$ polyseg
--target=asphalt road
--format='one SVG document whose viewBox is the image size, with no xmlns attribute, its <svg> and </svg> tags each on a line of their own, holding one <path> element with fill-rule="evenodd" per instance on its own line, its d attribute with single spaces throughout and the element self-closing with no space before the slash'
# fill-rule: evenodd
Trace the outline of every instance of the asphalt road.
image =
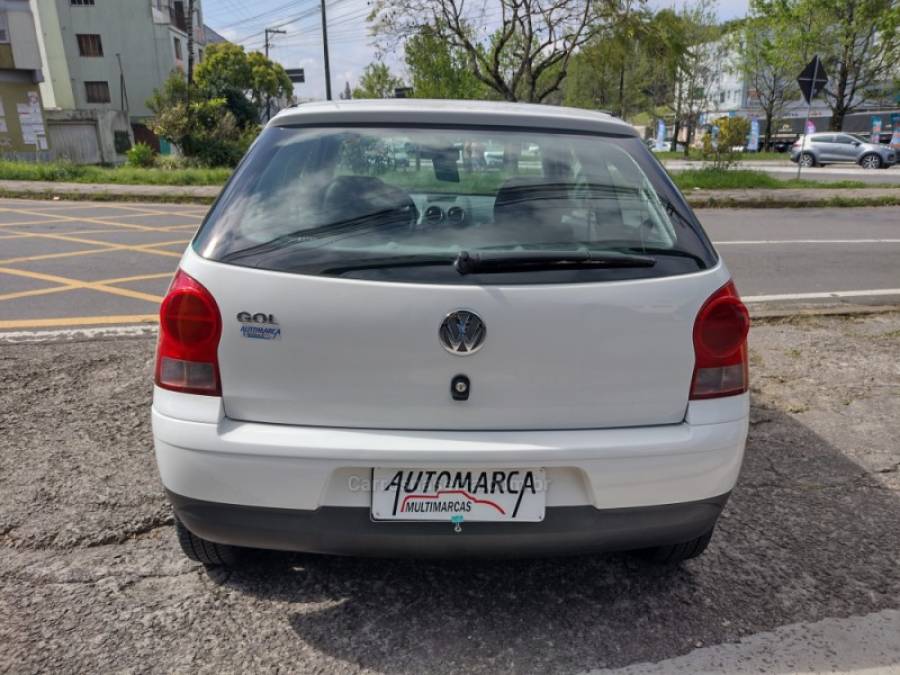
<svg viewBox="0 0 900 675">
<path fill-rule="evenodd" d="M 0 344 L 0 651 L 0 673 L 156 672 L 441 673 L 565 673 L 629 666 L 629 673 L 890 672 L 900 671 L 900 416 L 900 312 L 862 317 L 813 318 L 753 327 L 750 338 L 752 401 L 750 432 L 743 471 L 706 554 L 676 569 L 654 568 L 626 555 L 533 560 L 365 560 L 269 553 L 230 575 L 206 571 L 180 554 L 153 458 L 149 421 L 152 338 Z"/>
<path fill-rule="evenodd" d="M 802 170 L 801 178 L 825 183 L 842 181 L 847 180 L 858 181 L 873 185 L 900 185 L 900 164 L 881 170 L 865 170 L 857 165 L 849 164 L 834 164 L 823 167 L 815 167 Z M 796 165 L 787 160 L 780 162 L 750 161 L 741 162 L 740 167 L 746 169 L 761 171 L 779 179 L 785 180 L 796 178 L 797 174 L 797 169 Z M 663 163 L 670 172 L 675 173 L 688 169 L 697 169 L 699 163 L 676 160 L 668 160 Z"/>
<path fill-rule="evenodd" d="M 207 210 L 202 206 L 0 200 L 0 332 L 153 322 L 160 302 L 180 256 Z M 698 215 L 734 275 L 741 293 L 756 307 L 830 303 L 892 304 L 900 301 L 900 208 L 896 207 L 875 208 L 712 210 L 698 211 Z"/>
</svg>

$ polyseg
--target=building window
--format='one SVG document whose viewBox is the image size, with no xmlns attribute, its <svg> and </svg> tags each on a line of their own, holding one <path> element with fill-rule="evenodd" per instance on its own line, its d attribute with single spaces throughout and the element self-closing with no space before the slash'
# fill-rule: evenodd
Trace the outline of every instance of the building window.
<svg viewBox="0 0 900 675">
<path fill-rule="evenodd" d="M 109 103 L 111 100 L 108 82 L 104 81 L 85 81 L 86 99 L 88 103 Z"/>
<path fill-rule="evenodd" d="M 71 6 L 95 6 L 95 0 L 70 0 Z"/>
<path fill-rule="evenodd" d="M 181 61 L 183 57 L 182 58 L 182 53 L 181 40 L 178 38 L 173 38 L 175 55 L 176 60 Z"/>
<path fill-rule="evenodd" d="M 175 0 L 169 5 L 170 22 L 183 32 L 187 32 L 187 21 L 184 4 L 183 0 Z"/>
<path fill-rule="evenodd" d="M 76 34 L 80 56 L 85 57 L 103 57 L 103 49 L 100 35 L 94 34 Z"/>
</svg>

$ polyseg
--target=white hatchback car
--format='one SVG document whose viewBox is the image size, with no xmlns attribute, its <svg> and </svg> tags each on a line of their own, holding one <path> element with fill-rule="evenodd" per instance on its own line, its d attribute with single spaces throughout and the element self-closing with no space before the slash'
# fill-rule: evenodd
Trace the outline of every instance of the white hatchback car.
<svg viewBox="0 0 900 675">
<path fill-rule="evenodd" d="M 310 104 L 283 111 L 269 123 L 225 188 L 187 250 L 162 306 L 152 416 L 156 458 L 186 555 L 207 564 L 233 564 L 246 547 L 351 555 L 452 556 L 642 550 L 658 561 L 677 562 L 702 553 L 740 471 L 748 427 L 747 316 L 727 270 L 683 198 L 631 127 L 604 114 L 557 107 L 463 101 L 384 100 Z M 503 147 L 503 160 L 497 167 L 472 159 L 471 148 Z M 406 147 L 407 161 L 397 165 L 392 147 Z"/>
</svg>

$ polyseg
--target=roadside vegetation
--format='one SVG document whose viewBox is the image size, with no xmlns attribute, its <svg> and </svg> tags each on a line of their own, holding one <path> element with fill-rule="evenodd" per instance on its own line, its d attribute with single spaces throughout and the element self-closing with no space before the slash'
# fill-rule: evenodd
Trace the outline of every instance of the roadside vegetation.
<svg viewBox="0 0 900 675">
<path fill-rule="evenodd" d="M 63 161 L 39 163 L 0 161 L 0 180 L 18 180 L 108 184 L 149 185 L 215 185 L 224 184 L 233 170 L 226 167 L 215 168 L 166 166 L 140 167 L 125 166 L 113 168 L 89 165 L 79 165 Z"/>
<path fill-rule="evenodd" d="M 151 167 L 107 167 L 80 165 L 64 162 L 35 163 L 0 161 L 0 180 L 16 180 L 83 183 L 90 184 L 192 186 L 223 185 L 233 170 L 228 167 L 208 168 L 182 165 L 183 161 L 161 161 L 157 157 L 157 164 Z M 887 184 L 879 185 L 850 180 L 830 182 L 776 178 L 760 171 L 736 168 L 726 170 L 707 167 L 673 173 L 672 178 L 681 190 L 688 191 L 696 189 L 713 190 L 806 188 L 815 189 L 851 189 L 879 187 L 900 189 L 897 185 Z M 494 192 L 507 175 L 499 171 L 473 174 L 460 173 L 461 181 L 456 187 L 465 191 L 488 193 Z M 385 180 L 409 190 L 428 186 L 417 184 L 417 173 L 393 169 L 381 177 Z"/>
<path fill-rule="evenodd" d="M 744 169 L 718 169 L 710 168 L 692 169 L 671 174 L 672 179 L 682 191 L 697 189 L 710 190 L 765 189 L 801 188 L 816 189 L 851 189 L 881 187 L 898 187 L 894 184 L 874 185 L 859 181 L 849 180 L 828 182 L 800 179 L 780 179 L 759 171 Z"/>
<path fill-rule="evenodd" d="M 672 151 L 654 152 L 654 155 L 662 161 L 666 160 L 695 161 L 699 162 L 704 160 L 703 151 L 699 148 L 691 148 L 687 157 L 683 151 Z M 739 155 L 739 161 L 773 161 L 789 162 L 789 154 L 777 152 L 758 152 L 754 153 L 746 152 Z"/>
</svg>

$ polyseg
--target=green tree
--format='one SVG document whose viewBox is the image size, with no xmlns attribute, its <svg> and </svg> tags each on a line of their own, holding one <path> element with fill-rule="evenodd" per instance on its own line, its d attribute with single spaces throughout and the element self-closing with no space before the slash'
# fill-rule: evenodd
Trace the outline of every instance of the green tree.
<svg viewBox="0 0 900 675">
<path fill-rule="evenodd" d="M 491 97 L 491 91 L 473 74 L 466 61 L 465 54 L 457 48 L 452 47 L 439 35 L 440 31 L 431 25 L 427 25 L 407 40 L 404 46 L 405 60 L 410 77 L 410 84 L 413 89 L 413 95 L 417 98 L 446 99 L 482 99 Z"/>
<path fill-rule="evenodd" d="M 187 157 L 194 158 L 205 164 L 213 166 L 235 165 L 243 155 L 258 131 L 258 126 L 254 125 L 242 129 L 229 109 L 225 97 L 209 98 L 196 86 L 189 88 L 183 73 L 177 70 L 172 72 L 163 85 L 146 103 L 154 114 L 154 118 L 150 125 L 155 133 L 170 140 Z"/>
<path fill-rule="evenodd" d="M 799 98 L 799 90 L 795 83 L 795 78 L 800 66 L 796 53 L 789 46 L 790 34 L 785 32 L 785 27 L 769 21 L 768 17 L 760 11 L 758 0 L 751 0 L 751 15 L 732 36 L 732 42 L 736 48 L 738 56 L 736 68 L 748 84 L 755 102 L 763 111 L 765 122 L 764 148 L 768 149 L 773 131 L 780 124 L 787 104 Z"/>
<path fill-rule="evenodd" d="M 380 62 L 373 62 L 366 66 L 360 79 L 359 85 L 352 92 L 352 98 L 357 99 L 392 98 L 396 88 L 403 86 L 402 80 L 392 74 L 388 66 Z"/>
<path fill-rule="evenodd" d="M 433 27 L 436 35 L 452 49 L 464 55 L 466 65 L 473 75 L 499 98 L 510 101 L 548 102 L 558 94 L 573 56 L 615 13 L 610 8 L 614 0 L 555 0 L 551 4 L 538 0 L 499 0 L 495 3 L 467 3 L 456 0 L 375 0 L 370 16 L 375 34 L 386 47 L 419 34 L 425 25 Z M 499 28 L 488 36 L 483 28 L 499 21 Z"/>
<path fill-rule="evenodd" d="M 897 65 L 900 58 L 900 4 L 895 0 L 759 0 L 753 4 L 755 11 L 767 18 L 773 30 L 786 32 L 790 36 L 785 45 L 805 63 L 816 53 L 821 57 L 830 80 L 824 91 L 824 98 L 831 111 L 831 130 L 841 130 L 845 116 L 854 111 L 869 97 L 879 97 L 881 88 L 888 86 L 897 73 Z"/>
<path fill-rule="evenodd" d="M 224 98 L 231 112 L 242 126 L 259 121 L 269 99 L 290 98 L 293 93 L 293 85 L 283 67 L 258 52 L 247 53 L 241 46 L 226 42 L 211 45 L 207 48 L 203 61 L 195 68 L 194 79 L 199 90 L 208 98 Z"/>
</svg>

